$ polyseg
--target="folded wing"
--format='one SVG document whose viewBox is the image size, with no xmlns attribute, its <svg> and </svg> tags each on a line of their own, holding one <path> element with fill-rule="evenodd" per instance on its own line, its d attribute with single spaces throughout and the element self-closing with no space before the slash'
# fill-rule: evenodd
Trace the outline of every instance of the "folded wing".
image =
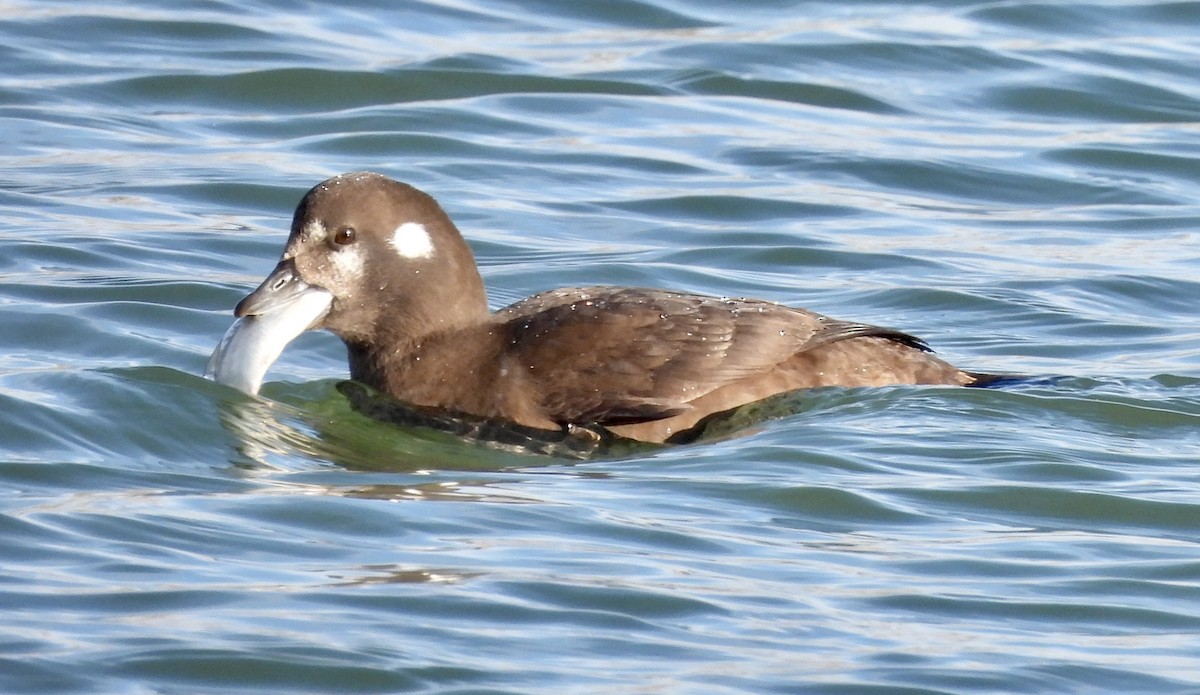
<svg viewBox="0 0 1200 695">
<path fill-rule="evenodd" d="M 691 402 L 720 387 L 767 372 L 797 353 L 853 337 L 872 336 L 886 338 L 920 350 L 929 350 L 919 339 L 889 329 L 831 319 L 811 312 L 759 300 L 719 298 L 649 289 L 592 287 L 547 292 L 522 301 L 497 312 L 518 359 L 543 395 L 541 405 L 548 418 L 560 423 L 590 422 L 610 426 L 650 421 L 675 416 L 690 409 Z"/>
</svg>

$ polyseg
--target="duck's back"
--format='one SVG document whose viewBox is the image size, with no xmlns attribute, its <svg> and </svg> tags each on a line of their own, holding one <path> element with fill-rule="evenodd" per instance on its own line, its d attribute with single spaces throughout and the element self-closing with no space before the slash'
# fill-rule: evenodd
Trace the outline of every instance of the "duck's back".
<svg viewBox="0 0 1200 695">
<path fill-rule="evenodd" d="M 494 317 L 507 339 L 507 358 L 518 369 L 548 420 L 558 423 L 597 423 L 625 436 L 656 441 L 686 429 L 708 415 L 795 389 L 832 385 L 863 386 L 905 383 L 970 383 L 972 377 L 934 357 L 921 341 L 899 331 L 831 319 L 808 311 L 759 300 L 722 298 L 641 288 L 586 287 L 551 291 L 531 297 L 498 311 Z"/>
</svg>

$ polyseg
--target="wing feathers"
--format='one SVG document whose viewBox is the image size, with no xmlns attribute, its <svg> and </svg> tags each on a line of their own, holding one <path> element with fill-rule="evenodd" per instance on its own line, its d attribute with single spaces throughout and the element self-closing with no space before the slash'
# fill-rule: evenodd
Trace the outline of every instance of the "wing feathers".
<svg viewBox="0 0 1200 695">
<path fill-rule="evenodd" d="M 690 409 L 688 403 L 720 387 L 766 372 L 799 352 L 853 337 L 878 336 L 922 350 L 929 350 L 921 341 L 898 331 L 830 319 L 814 313 L 759 300 L 719 298 L 649 289 L 592 287 L 549 292 L 532 297 L 496 312 L 517 356 L 542 395 L 540 404 L 549 419 L 561 423 L 594 423 L 613 426 L 667 418 Z"/>
</svg>

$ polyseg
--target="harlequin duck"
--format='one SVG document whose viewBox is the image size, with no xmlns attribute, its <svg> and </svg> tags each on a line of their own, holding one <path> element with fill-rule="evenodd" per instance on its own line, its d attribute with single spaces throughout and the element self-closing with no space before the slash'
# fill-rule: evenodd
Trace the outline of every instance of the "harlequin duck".
<svg viewBox="0 0 1200 695">
<path fill-rule="evenodd" d="M 935 357 L 923 341 L 900 331 L 841 320 L 761 300 L 721 298 L 668 290 L 602 286 L 560 289 L 539 294 L 491 313 L 471 250 L 439 204 L 423 191 L 376 173 L 352 173 L 328 179 L 305 193 L 296 210 L 282 259 L 263 283 L 236 306 L 237 320 L 210 359 L 209 376 L 253 394 L 284 346 L 304 330 L 324 328 L 339 336 L 348 349 L 351 378 L 406 403 L 549 431 L 597 425 L 623 437 L 655 443 L 672 439 L 712 415 L 783 393 L 811 387 L 922 384 L 983 385 L 995 377 L 963 371 Z"/>
</svg>

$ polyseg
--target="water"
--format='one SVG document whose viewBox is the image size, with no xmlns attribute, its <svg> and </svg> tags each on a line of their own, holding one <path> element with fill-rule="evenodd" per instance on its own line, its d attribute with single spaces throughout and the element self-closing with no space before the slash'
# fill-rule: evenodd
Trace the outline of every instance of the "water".
<svg viewBox="0 0 1200 695">
<path fill-rule="evenodd" d="M 1200 321 L 1200 127 L 1200 2 L 789 3 L 658 0 L 290 4 L 206 2 L 80 3 L 18 0 L 0 4 L 0 241 L 0 691 L 8 693 L 676 693 L 1200 693 Z M 712 443 L 578 463 L 473 447 L 446 435 L 373 423 L 353 413 L 335 386 L 346 373 L 341 345 L 328 334 L 303 335 L 273 370 L 258 401 L 198 377 L 240 298 L 272 268 L 298 195 L 326 175 L 378 169 L 438 196 L 474 245 L 495 306 L 559 284 L 622 283 L 761 297 L 912 331 L 963 367 L 1047 377 L 1000 389 L 906 388 L 814 391 L 797 414 Z"/>
</svg>

